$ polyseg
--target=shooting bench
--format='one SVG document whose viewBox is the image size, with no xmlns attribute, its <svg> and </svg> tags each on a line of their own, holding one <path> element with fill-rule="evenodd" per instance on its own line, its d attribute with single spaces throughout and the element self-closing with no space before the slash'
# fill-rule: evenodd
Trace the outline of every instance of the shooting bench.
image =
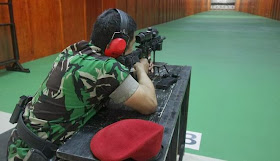
<svg viewBox="0 0 280 161">
<path fill-rule="evenodd" d="M 165 68 L 160 68 L 159 72 L 152 77 L 153 83 L 156 85 L 162 78 L 161 76 L 167 73 L 166 68 L 171 73 L 179 76 L 177 82 L 169 87 L 168 89 L 156 89 L 158 104 L 158 110 L 154 114 L 148 115 L 142 115 L 129 109 L 123 105 L 109 103 L 108 107 L 101 110 L 79 131 L 75 134 L 63 145 L 57 150 L 57 157 L 65 160 L 78 161 L 86 161 L 99 160 L 95 158 L 90 150 L 90 141 L 95 134 L 104 127 L 120 120 L 124 119 L 135 118 L 153 121 L 162 125 L 165 127 L 162 144 L 163 148 L 159 160 L 162 161 L 176 161 L 177 155 L 179 155 L 179 160 L 181 161 L 183 158 L 185 147 L 185 139 L 187 123 L 188 106 L 191 74 L 191 67 L 187 66 L 182 66 L 166 65 Z"/>
</svg>

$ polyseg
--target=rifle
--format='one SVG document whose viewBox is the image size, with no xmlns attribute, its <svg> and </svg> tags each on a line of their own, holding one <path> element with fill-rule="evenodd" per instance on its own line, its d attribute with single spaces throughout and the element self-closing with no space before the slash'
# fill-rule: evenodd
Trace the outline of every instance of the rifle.
<svg viewBox="0 0 280 161">
<path fill-rule="evenodd" d="M 125 56 L 120 56 L 118 59 L 120 62 L 130 69 L 132 68 L 135 63 L 140 61 L 141 58 L 147 58 L 149 61 L 150 54 L 153 50 L 153 61 L 154 67 L 157 67 L 159 74 L 159 68 L 163 66 L 166 70 L 167 74 L 163 75 L 161 79 L 156 85 L 156 88 L 161 89 L 166 89 L 177 81 L 178 75 L 169 73 L 166 67 L 166 63 L 156 63 L 155 60 L 155 53 L 156 51 L 160 51 L 162 50 L 162 46 L 163 40 L 167 39 L 166 38 L 159 35 L 159 33 L 157 29 L 149 27 L 145 32 L 140 32 L 136 37 L 136 43 L 140 44 L 139 45 L 135 47 L 138 48 L 130 54 L 129 54 Z"/>
<path fill-rule="evenodd" d="M 153 61 L 155 64 L 155 51 L 160 51 L 162 50 L 162 46 L 163 40 L 167 39 L 166 38 L 159 35 L 159 33 L 157 29 L 149 27 L 146 32 L 140 32 L 136 37 L 136 43 L 137 43 L 141 44 L 135 47 L 138 49 L 141 49 L 141 53 L 139 56 L 139 58 L 148 58 L 151 52 L 153 51 Z"/>
<path fill-rule="evenodd" d="M 124 56 L 120 56 L 117 60 L 123 64 L 130 69 L 132 68 L 135 63 L 140 61 L 141 58 L 147 58 L 147 60 L 150 56 L 150 54 L 153 50 L 153 63 L 155 63 L 155 52 L 158 51 L 162 50 L 162 46 L 163 40 L 167 39 L 166 38 L 159 35 L 159 33 L 157 29 L 150 27 L 144 32 L 140 32 L 137 36 L 136 34 L 136 43 L 140 44 L 139 45 L 135 47 L 138 48 L 135 50 L 130 54 Z"/>
</svg>

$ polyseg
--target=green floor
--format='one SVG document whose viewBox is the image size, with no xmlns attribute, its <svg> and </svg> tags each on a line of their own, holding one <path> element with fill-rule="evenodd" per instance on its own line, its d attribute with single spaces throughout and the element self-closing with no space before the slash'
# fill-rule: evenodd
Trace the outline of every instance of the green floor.
<svg viewBox="0 0 280 161">
<path fill-rule="evenodd" d="M 157 53 L 157 60 L 167 62 L 170 64 L 189 65 L 193 67 L 192 75 L 189 107 L 188 130 L 202 133 L 202 139 L 199 151 L 191 150 L 186 150 L 187 152 L 210 157 L 233 161 L 279 161 L 280 132 L 280 22 L 261 17 L 243 13 L 231 11 L 209 11 L 156 26 L 160 33 L 167 37 L 163 45 L 163 51 Z M 19 96 L 23 94 L 33 95 L 48 72 L 56 55 L 23 64 L 25 68 L 30 68 L 31 74 L 12 72 L 8 72 L 4 70 L 0 71 L 0 93 L 1 103 L 0 107 L 1 111 L 11 112 Z"/>
</svg>

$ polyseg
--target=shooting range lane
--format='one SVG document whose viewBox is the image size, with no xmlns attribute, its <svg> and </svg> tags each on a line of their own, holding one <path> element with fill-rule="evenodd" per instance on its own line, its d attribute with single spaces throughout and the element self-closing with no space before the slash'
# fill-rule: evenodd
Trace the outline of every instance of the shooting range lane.
<svg viewBox="0 0 280 161">
<path fill-rule="evenodd" d="M 280 142 L 279 137 L 280 128 L 278 124 L 280 120 L 279 116 L 280 98 L 279 94 L 280 88 L 279 84 L 280 80 L 280 22 L 266 18 L 249 14 L 232 11 L 209 11 L 184 18 L 161 25 L 155 26 L 166 39 L 163 45 L 163 51 L 157 53 L 157 60 L 171 64 L 192 66 L 192 73 L 190 97 L 188 121 L 188 130 L 191 131 L 202 133 L 202 137 L 199 151 L 186 149 L 186 152 L 199 155 L 228 160 L 238 161 L 239 160 L 257 161 L 268 160 L 279 160 L 278 151 Z"/>
<path fill-rule="evenodd" d="M 243 160 L 251 161 L 278 160 L 278 152 L 280 141 L 278 138 L 280 130 L 279 124 L 280 102 L 279 94 L 280 70 L 280 22 L 266 18 L 243 13 L 231 11 L 210 11 L 155 26 L 159 30 L 160 34 L 167 37 L 163 44 L 163 50 L 156 53 L 156 60 L 174 65 L 188 65 L 192 66 L 192 73 L 188 121 L 188 130 L 191 131 L 202 133 L 202 138 L 199 151 L 187 149 L 186 152 L 199 155 L 226 160 L 236 161 Z M 55 55 L 22 64 L 31 70 L 31 74 L 12 72 L 0 71 L 0 94 L 1 100 L 0 111 L 11 113 L 21 94 L 33 95 L 49 71 L 56 56 Z"/>
</svg>

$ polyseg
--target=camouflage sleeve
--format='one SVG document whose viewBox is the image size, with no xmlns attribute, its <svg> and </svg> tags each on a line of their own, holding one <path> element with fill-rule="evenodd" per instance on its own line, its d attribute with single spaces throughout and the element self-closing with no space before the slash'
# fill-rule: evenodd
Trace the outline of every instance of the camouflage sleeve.
<svg viewBox="0 0 280 161">
<path fill-rule="evenodd" d="M 105 69 L 105 73 L 103 73 L 101 77 L 98 78 L 100 83 L 101 81 L 103 85 L 101 89 L 99 88 L 98 92 L 102 90 L 103 96 L 110 97 L 114 102 L 119 103 L 123 102 L 129 98 L 135 91 L 138 87 L 138 83 L 130 76 L 128 68 L 123 65 L 114 59 L 108 59 L 104 65 L 103 69 Z M 125 89 L 124 86 L 128 86 Z"/>
<path fill-rule="evenodd" d="M 114 59 L 108 59 L 105 65 L 107 81 L 108 80 L 111 82 L 106 84 L 110 84 L 111 87 L 109 93 L 109 97 L 116 103 L 121 103 L 125 101 L 135 92 L 139 85 L 137 81 L 129 74 L 129 69 Z M 108 75 L 112 76 L 114 78 L 108 79 L 108 78 Z"/>
</svg>

